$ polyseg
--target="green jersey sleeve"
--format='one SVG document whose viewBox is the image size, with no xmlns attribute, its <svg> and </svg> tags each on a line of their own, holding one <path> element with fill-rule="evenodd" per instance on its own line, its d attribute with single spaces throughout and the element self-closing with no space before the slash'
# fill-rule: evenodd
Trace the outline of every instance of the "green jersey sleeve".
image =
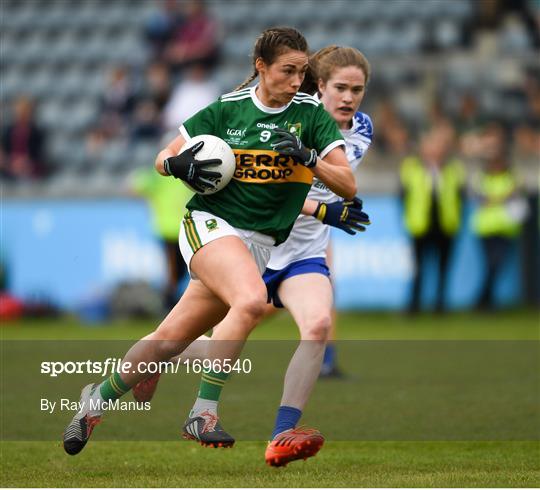
<svg viewBox="0 0 540 490">
<path fill-rule="evenodd" d="M 221 102 L 218 100 L 201 110 L 184 122 L 180 129 L 181 134 L 187 139 L 204 134 L 210 134 L 217 135 L 217 132 L 220 125 L 220 118 Z"/>
<path fill-rule="evenodd" d="M 324 108 L 322 103 L 317 106 L 313 118 L 313 123 L 311 126 L 309 146 L 315 149 L 320 157 L 323 158 L 333 149 L 339 146 L 345 146 L 345 142 L 339 130 L 335 121 Z"/>
</svg>

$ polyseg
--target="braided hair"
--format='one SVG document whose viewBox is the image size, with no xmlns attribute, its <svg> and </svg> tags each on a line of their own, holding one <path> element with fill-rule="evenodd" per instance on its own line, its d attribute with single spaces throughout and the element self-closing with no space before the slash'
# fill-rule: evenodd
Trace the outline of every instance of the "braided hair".
<svg viewBox="0 0 540 490">
<path fill-rule="evenodd" d="M 256 61 L 259 57 L 268 65 L 272 64 L 278 56 L 288 49 L 300 51 L 307 53 L 308 49 L 307 41 L 299 31 L 290 27 L 272 27 L 262 32 L 255 42 L 252 58 L 253 68 L 252 74 L 234 90 L 237 91 L 244 88 L 257 78 L 258 72 L 255 66 Z"/>
</svg>

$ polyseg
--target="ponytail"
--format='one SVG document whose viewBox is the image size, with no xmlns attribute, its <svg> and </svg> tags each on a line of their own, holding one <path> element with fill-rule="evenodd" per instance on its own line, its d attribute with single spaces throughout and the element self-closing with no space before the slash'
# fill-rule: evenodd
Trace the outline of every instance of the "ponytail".
<svg viewBox="0 0 540 490">
<path fill-rule="evenodd" d="M 249 85 L 252 81 L 256 79 L 258 75 L 258 73 L 255 69 L 252 74 L 247 78 L 239 85 L 234 89 L 234 91 L 238 91 L 241 90 Z"/>
</svg>

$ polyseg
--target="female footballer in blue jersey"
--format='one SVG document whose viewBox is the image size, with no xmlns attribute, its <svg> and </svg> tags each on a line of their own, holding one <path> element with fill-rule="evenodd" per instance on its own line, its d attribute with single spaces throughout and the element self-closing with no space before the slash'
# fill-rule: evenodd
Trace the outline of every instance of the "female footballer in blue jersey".
<svg viewBox="0 0 540 490">
<path fill-rule="evenodd" d="M 225 140 L 228 128 L 248 128 L 248 150 L 265 154 L 265 159 L 290 170 L 287 178 L 269 182 L 249 181 L 236 178 L 220 192 L 206 196 L 198 194 L 188 203 L 189 215 L 183 220 L 180 236 L 181 248 L 193 278 L 183 296 L 154 332 L 135 344 L 123 358 L 120 370 L 101 383 L 90 384 L 82 389 L 80 408 L 64 431 L 64 449 L 69 454 L 78 454 L 86 445 L 96 424 L 100 422 L 106 402 L 118 399 L 146 376 L 144 365 L 167 360 L 181 352 L 198 337 L 219 323 L 213 338 L 231 340 L 235 342 L 212 342 L 208 349 L 208 357 L 214 360 L 237 359 L 250 332 L 260 321 L 266 308 L 267 290 L 261 276 L 274 245 L 286 240 L 303 205 L 314 175 L 339 195 L 352 200 L 356 192 L 356 185 L 343 148 L 344 142 L 334 122 L 318 101 L 306 94 L 297 94 L 308 67 L 308 47 L 305 38 L 296 29 L 279 27 L 265 30 L 257 40 L 254 50 L 254 71 L 247 83 L 259 77 L 259 84 L 238 94 L 227 94 L 185 122 L 178 137 L 156 156 L 155 167 L 159 173 L 181 179 L 200 191 L 214 186 L 212 179 L 218 177 L 208 167 L 220 161 L 197 160 L 194 155 L 202 148 L 200 143 L 178 153 L 188 138 L 201 134 L 213 134 Z M 230 437 L 220 427 L 216 417 L 204 417 L 195 411 L 186 432 L 200 434 L 199 439 L 230 445 Z M 202 392 L 222 387 L 227 376 L 222 372 L 211 371 L 201 382 Z M 205 224 L 210 221 L 219 226 L 219 233 L 212 234 Z M 229 143 L 237 155 L 246 150 L 245 145 Z M 302 127 L 302 140 L 291 131 L 292 127 Z M 259 123 L 273 131 L 259 130 Z"/>
<path fill-rule="evenodd" d="M 284 389 L 271 440 L 266 451 L 266 463 L 275 466 L 282 466 L 293 460 L 313 456 L 320 448 L 324 440 L 319 432 L 313 429 L 295 429 L 320 372 L 325 346 L 332 329 L 333 294 L 327 260 L 330 230 L 328 225 L 337 227 L 351 234 L 364 230 L 370 219 L 361 211 L 361 203 L 357 200 L 346 202 L 339 198 L 323 183 L 315 179 L 304 206 L 303 215 L 299 216 L 287 241 L 274 249 L 263 277 L 267 287 L 269 299 L 277 307 L 287 307 L 298 325 L 302 341 L 290 362 L 285 378 Z M 321 50 L 310 59 L 310 72 L 303 85 L 307 93 L 317 92 L 326 109 L 337 122 L 346 143 L 346 152 L 351 169 L 356 169 L 371 143 L 372 125 L 369 116 L 357 110 L 363 98 L 370 73 L 370 66 L 365 57 L 354 48 L 330 46 Z M 212 441 L 212 423 L 217 420 L 217 399 L 212 392 L 201 392 L 184 427 L 186 437 L 207 442 Z M 159 376 L 155 376 L 143 381 L 135 388 L 134 394 L 139 401 L 147 401 L 153 396 Z M 207 342 L 196 342 L 182 354 L 182 359 L 205 358 Z M 196 421 L 202 418 L 207 422 L 203 439 L 196 429 Z M 221 434 L 216 434 L 215 442 L 221 441 Z"/>
<path fill-rule="evenodd" d="M 340 228 L 350 234 L 365 230 L 364 225 L 370 223 L 367 215 L 361 213 L 361 201 L 354 199 L 352 205 L 348 206 L 323 183 L 315 179 L 303 210 L 304 215 L 299 216 L 287 241 L 274 250 L 263 277 L 273 304 L 277 307 L 285 307 L 291 314 L 299 328 L 302 340 L 289 364 L 285 378 L 281 402 L 277 414 L 271 442 L 267 446 L 265 457 L 267 463 L 276 466 L 284 465 L 291 461 L 309 456 L 316 451 L 312 444 L 306 446 L 305 440 L 309 440 L 304 434 L 316 433 L 315 429 L 295 429 L 321 370 L 327 342 L 331 338 L 333 323 L 333 293 L 327 261 L 330 233 L 329 225 Z M 369 62 L 358 50 L 348 47 L 329 46 L 316 53 L 310 61 L 311 69 L 316 78 L 315 89 L 328 112 L 337 122 L 345 141 L 348 160 L 353 171 L 357 168 L 371 143 L 372 135 L 372 124 L 368 115 L 358 111 L 370 74 Z M 312 93 L 308 76 L 301 89 Z"/>
</svg>

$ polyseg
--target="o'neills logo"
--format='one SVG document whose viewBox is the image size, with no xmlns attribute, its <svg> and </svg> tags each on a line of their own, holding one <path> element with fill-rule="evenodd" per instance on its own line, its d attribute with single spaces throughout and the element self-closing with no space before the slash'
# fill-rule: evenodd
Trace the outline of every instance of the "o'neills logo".
<svg viewBox="0 0 540 490">
<path fill-rule="evenodd" d="M 234 151 L 236 158 L 236 169 L 233 178 L 244 182 L 255 183 L 276 183 L 297 182 L 311 184 L 313 177 L 313 173 L 306 167 L 294 161 L 292 157 L 283 155 L 271 150 L 239 150 L 235 149 Z"/>
</svg>

